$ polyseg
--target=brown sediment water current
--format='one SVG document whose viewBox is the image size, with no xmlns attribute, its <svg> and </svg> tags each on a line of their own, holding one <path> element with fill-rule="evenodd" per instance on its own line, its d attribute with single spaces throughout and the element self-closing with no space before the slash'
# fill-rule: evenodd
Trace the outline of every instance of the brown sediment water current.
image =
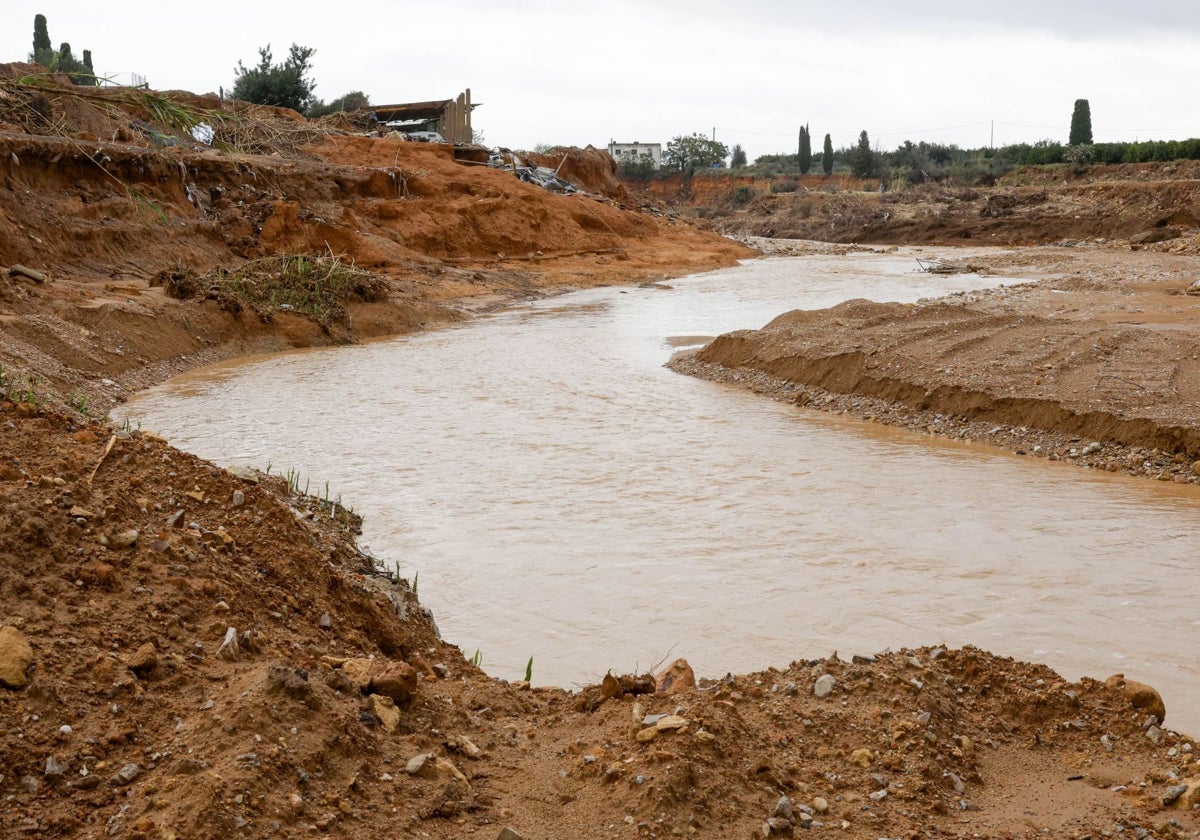
<svg viewBox="0 0 1200 840">
<path fill-rule="evenodd" d="M 1070 678 L 1124 673 L 1160 688 L 1172 727 L 1200 731 L 1200 672 L 1192 644 L 1200 624 L 1200 577 L 1192 573 L 1200 546 L 1200 497 L 1195 488 L 1098 473 L 800 409 L 729 387 L 674 374 L 662 366 L 674 351 L 725 331 L 760 326 L 783 311 L 826 307 L 854 297 L 904 301 L 1001 283 L 1001 278 L 923 275 L 905 252 L 765 259 L 652 287 L 595 289 L 514 307 L 454 328 L 347 348 L 286 354 L 195 372 L 139 396 L 118 413 L 219 464 L 298 471 L 312 494 L 338 496 L 366 517 L 363 541 L 382 564 L 414 579 L 447 638 L 497 676 L 518 680 L 532 655 L 534 682 L 571 686 L 682 655 L 703 675 L 743 672 L 839 652 L 844 656 L 918 644 L 977 645 L 997 653 L 1047 663 Z"/>
</svg>

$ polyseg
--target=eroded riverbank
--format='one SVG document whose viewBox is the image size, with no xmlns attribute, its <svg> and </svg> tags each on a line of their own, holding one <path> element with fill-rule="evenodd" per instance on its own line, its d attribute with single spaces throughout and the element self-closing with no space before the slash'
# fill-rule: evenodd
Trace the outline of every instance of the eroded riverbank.
<svg viewBox="0 0 1200 840">
<path fill-rule="evenodd" d="M 1190 484 L 1200 482 L 1200 361 L 1196 338 L 1200 331 L 1200 300 L 1186 293 L 1200 267 L 1197 257 L 1125 252 L 1096 248 L 1026 249 L 997 263 L 1036 265 L 1049 279 L 905 305 L 852 301 L 827 311 L 783 313 L 762 329 L 724 335 L 693 355 L 681 355 L 671 363 L 679 371 L 741 384 L 798 403 L 935 434 L 990 443 L 1027 455 L 1067 461 L 1094 468 Z"/>
<path fill-rule="evenodd" d="M 217 462 L 296 472 L 315 487 L 330 486 L 366 516 L 364 539 L 380 557 L 419 579 L 447 637 L 482 656 L 483 666 L 498 677 L 519 674 L 532 654 L 538 681 L 566 686 L 594 682 L 616 663 L 624 669 L 682 654 L 702 675 L 735 672 L 794 657 L 798 642 L 855 653 L 873 651 L 876 640 L 983 645 L 1047 662 L 1074 677 L 1124 669 L 1162 687 L 1174 709 L 1200 708 L 1200 676 L 1191 665 L 1189 605 L 1200 593 L 1178 577 L 1190 561 L 1189 542 L 1200 542 L 1195 501 L 1182 486 L 1174 496 L 1123 478 L 1089 475 L 1034 461 L 792 410 L 674 375 L 661 367 L 675 346 L 738 324 L 761 323 L 786 306 L 822 307 L 858 295 L 911 303 L 942 290 L 968 290 L 1001 282 L 999 277 L 937 277 L 919 272 L 911 252 L 858 252 L 754 263 L 657 287 L 596 290 L 520 306 L 454 329 L 349 350 L 291 355 L 187 378 L 132 402 L 121 415 Z M 1012 260 L 1011 251 L 972 251 L 973 260 Z"/>
</svg>

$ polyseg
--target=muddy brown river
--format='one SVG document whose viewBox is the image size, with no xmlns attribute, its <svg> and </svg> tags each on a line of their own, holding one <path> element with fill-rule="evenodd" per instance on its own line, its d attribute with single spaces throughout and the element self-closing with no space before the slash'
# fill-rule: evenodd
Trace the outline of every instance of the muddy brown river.
<svg viewBox="0 0 1200 840">
<path fill-rule="evenodd" d="M 751 671 L 796 660 L 921 644 L 976 645 L 1003 655 L 1047 663 L 1070 678 L 1124 673 L 1161 689 L 1172 727 L 1200 732 L 1200 672 L 1193 645 L 1200 619 L 1200 577 L 1193 573 L 1200 541 L 1200 496 L 1194 488 L 1097 473 L 790 407 L 726 386 L 680 376 L 662 367 L 674 351 L 721 332 L 760 325 L 789 309 L 824 307 L 854 297 L 905 301 L 1014 279 L 917 273 L 912 251 L 901 253 L 766 259 L 649 288 L 605 288 L 560 296 L 478 318 L 460 327 L 347 348 L 286 354 L 200 371 L 148 392 L 115 412 L 216 463 L 298 471 L 314 495 L 330 490 L 366 517 L 363 541 L 383 565 L 414 579 L 445 636 L 494 675 L 518 680 L 532 655 L 534 682 L 570 686 L 684 656 L 702 676 Z"/>
</svg>

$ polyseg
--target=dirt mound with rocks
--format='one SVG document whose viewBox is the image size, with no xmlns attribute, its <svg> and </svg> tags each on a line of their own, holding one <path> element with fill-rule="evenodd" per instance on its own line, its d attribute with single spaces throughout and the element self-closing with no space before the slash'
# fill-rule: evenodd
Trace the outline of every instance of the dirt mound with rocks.
<svg viewBox="0 0 1200 840">
<path fill-rule="evenodd" d="M 754 674 L 696 681 L 683 663 L 670 668 L 671 678 L 610 677 L 578 694 L 490 679 L 443 640 L 407 582 L 387 575 L 352 543 L 357 518 L 332 501 L 297 494 L 284 477 L 225 472 L 147 436 L 7 403 L 0 406 L 0 586 L 4 607 L 0 640 L 0 786 L 5 802 L 4 836 L 91 837 L 386 836 L 397 832 L 429 837 L 788 836 L 822 828 L 849 837 L 1076 836 L 1092 831 L 1153 831 L 1155 836 L 1192 836 L 1199 773 L 1193 741 L 1163 728 L 1161 699 L 1151 689 L 1126 681 L 1069 683 L 1044 667 L 1013 662 L 975 649 L 928 648 L 845 658 L 824 655 Z"/>
</svg>

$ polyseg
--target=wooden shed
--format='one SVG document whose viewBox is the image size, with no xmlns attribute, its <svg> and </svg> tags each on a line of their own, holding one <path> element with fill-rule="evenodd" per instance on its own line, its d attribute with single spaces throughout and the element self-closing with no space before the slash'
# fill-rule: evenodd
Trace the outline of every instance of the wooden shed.
<svg viewBox="0 0 1200 840">
<path fill-rule="evenodd" d="M 470 114 L 475 106 L 471 101 L 471 92 L 468 88 L 455 99 L 376 106 L 369 109 L 380 123 L 396 122 L 403 123 L 399 131 L 437 131 L 448 143 L 468 145 L 474 141 Z"/>
</svg>

